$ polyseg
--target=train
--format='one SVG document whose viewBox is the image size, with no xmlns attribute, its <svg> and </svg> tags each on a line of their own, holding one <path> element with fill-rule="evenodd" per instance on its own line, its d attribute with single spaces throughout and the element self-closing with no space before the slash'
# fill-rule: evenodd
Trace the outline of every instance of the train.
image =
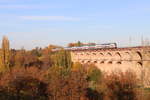
<svg viewBox="0 0 150 100">
<path fill-rule="evenodd" d="M 88 45 L 77 47 L 66 47 L 63 49 L 68 50 L 84 50 L 93 49 L 97 49 L 110 48 L 117 48 L 117 43 L 107 43 L 103 44 L 99 44 L 93 45 Z"/>
<path fill-rule="evenodd" d="M 58 48 L 52 49 L 52 51 L 58 51 L 62 49 L 67 50 L 86 50 L 99 49 L 112 48 L 117 48 L 117 43 L 106 43 L 104 44 L 99 44 L 91 45 L 87 45 L 76 47 L 72 47 Z"/>
</svg>

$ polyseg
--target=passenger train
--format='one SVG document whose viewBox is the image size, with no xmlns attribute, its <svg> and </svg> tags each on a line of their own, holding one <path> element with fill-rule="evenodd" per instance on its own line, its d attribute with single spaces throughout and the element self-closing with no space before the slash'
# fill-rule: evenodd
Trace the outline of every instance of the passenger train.
<svg viewBox="0 0 150 100">
<path fill-rule="evenodd" d="M 104 44 L 100 44 L 92 45 L 87 45 L 79 47 L 67 47 L 63 49 L 67 50 L 80 50 L 93 49 L 97 49 L 110 48 L 117 48 L 117 43 L 108 43 Z"/>
<path fill-rule="evenodd" d="M 107 43 L 103 44 L 99 44 L 93 45 L 88 45 L 77 47 L 65 47 L 64 50 L 84 50 L 97 49 L 111 48 L 117 48 L 117 43 Z M 62 50 L 59 48 L 57 48 L 55 49 L 52 50 L 54 51 Z"/>
</svg>

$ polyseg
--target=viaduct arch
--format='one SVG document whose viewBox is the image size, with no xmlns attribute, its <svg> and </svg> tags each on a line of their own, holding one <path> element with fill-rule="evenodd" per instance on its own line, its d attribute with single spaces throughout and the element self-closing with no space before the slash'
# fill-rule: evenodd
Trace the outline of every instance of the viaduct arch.
<svg viewBox="0 0 150 100">
<path fill-rule="evenodd" d="M 129 48 L 110 48 L 91 50 L 85 49 L 87 50 L 72 50 L 71 53 L 71 57 L 73 62 L 79 62 L 83 64 L 88 63 L 92 63 L 96 65 L 97 67 L 103 71 L 108 72 L 110 72 L 118 70 L 124 71 L 123 72 L 128 70 L 132 70 L 138 74 L 140 75 L 141 73 L 141 69 L 144 68 L 150 67 L 150 47 L 131 47 Z"/>
</svg>

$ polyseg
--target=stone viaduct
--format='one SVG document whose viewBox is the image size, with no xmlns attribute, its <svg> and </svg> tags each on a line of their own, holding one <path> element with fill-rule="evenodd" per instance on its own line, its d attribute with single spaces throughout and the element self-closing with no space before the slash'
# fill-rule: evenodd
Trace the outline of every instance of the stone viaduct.
<svg viewBox="0 0 150 100">
<path fill-rule="evenodd" d="M 71 57 L 73 62 L 79 62 L 83 64 L 87 63 L 91 63 L 95 64 L 98 68 L 105 72 L 121 71 L 123 72 L 128 70 L 132 70 L 133 71 L 139 76 L 141 76 L 141 74 L 143 71 L 144 70 L 148 70 L 150 67 L 150 48 L 149 46 L 145 47 L 140 46 L 138 47 L 117 48 L 111 48 L 95 49 L 89 50 L 91 49 L 79 50 L 72 50 L 71 53 Z"/>
</svg>

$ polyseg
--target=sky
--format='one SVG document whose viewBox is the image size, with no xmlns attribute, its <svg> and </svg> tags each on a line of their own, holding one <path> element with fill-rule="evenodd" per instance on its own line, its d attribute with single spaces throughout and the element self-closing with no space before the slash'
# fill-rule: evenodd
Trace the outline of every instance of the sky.
<svg viewBox="0 0 150 100">
<path fill-rule="evenodd" d="M 27 49 L 31 49 L 37 47 L 44 47 L 50 44 L 65 46 L 69 43 L 79 41 L 88 43 L 89 42 L 104 43 L 113 42 L 117 42 L 119 46 L 131 46 L 140 45 L 141 41 L 141 37 L 150 38 L 150 0 L 0 0 L 0 41 L 4 35 L 8 37 L 10 41 L 11 48 L 16 48 L 18 49 L 23 47 Z"/>
</svg>

